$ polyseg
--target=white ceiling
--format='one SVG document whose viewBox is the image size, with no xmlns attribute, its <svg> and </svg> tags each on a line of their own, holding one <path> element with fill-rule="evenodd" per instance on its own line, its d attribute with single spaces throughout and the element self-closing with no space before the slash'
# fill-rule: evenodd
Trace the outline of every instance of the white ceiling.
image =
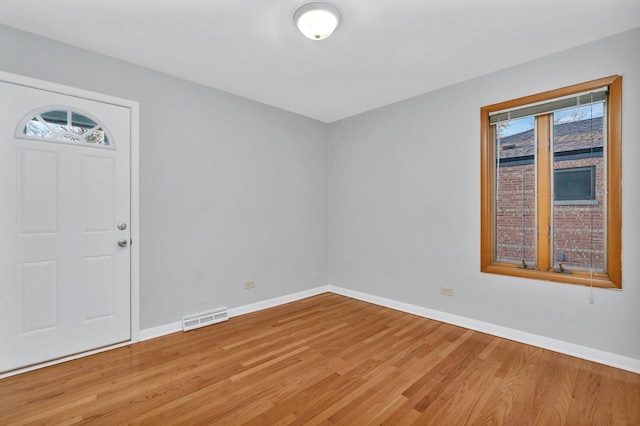
<svg viewBox="0 0 640 426">
<path fill-rule="evenodd" d="M 328 0 L 341 10 L 341 25 L 331 38 L 319 42 L 306 39 L 294 26 L 292 16 L 303 0 L 0 0 L 0 23 L 124 60 L 326 122 L 331 122 L 442 87 L 640 26 L 640 0 Z"/>
</svg>

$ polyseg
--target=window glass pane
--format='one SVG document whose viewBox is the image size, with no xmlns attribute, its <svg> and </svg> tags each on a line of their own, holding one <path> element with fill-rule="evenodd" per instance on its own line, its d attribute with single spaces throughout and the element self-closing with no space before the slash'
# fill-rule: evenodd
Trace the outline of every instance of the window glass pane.
<svg viewBox="0 0 640 426">
<path fill-rule="evenodd" d="M 603 129 L 604 103 L 597 104 L 560 111 L 553 114 L 553 176 L 554 200 L 552 210 L 553 243 L 552 252 L 552 263 L 555 270 L 582 270 L 598 272 L 605 272 L 605 244 L 606 240 L 605 227 L 606 216 L 604 142 L 605 133 Z"/>
<path fill-rule="evenodd" d="M 83 115 L 73 112 L 72 113 L 72 125 L 76 127 L 80 127 L 84 128 L 89 129 L 96 127 L 98 125 L 94 121 L 87 117 Z"/>
<path fill-rule="evenodd" d="M 105 133 L 102 129 L 97 129 L 91 133 L 87 135 L 86 134 L 85 140 L 87 143 L 101 145 L 109 145 L 109 141 Z"/>
<path fill-rule="evenodd" d="M 67 110 L 54 110 L 52 111 L 48 111 L 44 113 L 40 114 L 43 120 L 50 124 L 67 125 L 68 120 L 67 119 Z"/>
<path fill-rule="evenodd" d="M 535 176 L 535 117 L 507 121 L 494 125 L 495 148 L 495 228 L 495 259 L 499 262 L 514 263 L 529 267 L 535 266 L 536 252 L 536 223 L 535 200 L 536 189 Z"/>
<path fill-rule="evenodd" d="M 35 117 L 28 121 L 23 130 L 23 134 L 30 136 L 33 136 L 41 138 L 49 138 L 53 136 L 53 132 L 44 124 Z"/>
</svg>

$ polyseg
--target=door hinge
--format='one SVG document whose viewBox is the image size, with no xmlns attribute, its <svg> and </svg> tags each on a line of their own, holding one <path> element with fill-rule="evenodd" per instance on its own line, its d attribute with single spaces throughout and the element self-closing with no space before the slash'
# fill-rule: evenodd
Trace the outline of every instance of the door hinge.
<svg viewBox="0 0 640 426">
<path fill-rule="evenodd" d="M 548 229 L 548 238 L 550 241 L 551 237 L 551 229 L 549 224 Z"/>
</svg>

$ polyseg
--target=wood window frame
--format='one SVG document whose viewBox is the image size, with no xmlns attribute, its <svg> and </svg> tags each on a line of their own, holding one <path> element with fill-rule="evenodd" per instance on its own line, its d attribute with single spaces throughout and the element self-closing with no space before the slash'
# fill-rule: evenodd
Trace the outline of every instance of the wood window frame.
<svg viewBox="0 0 640 426">
<path fill-rule="evenodd" d="M 490 105 L 481 108 L 481 257 L 481 272 L 605 288 L 622 289 L 621 241 L 622 209 L 622 142 L 621 138 L 622 122 L 622 76 L 615 75 Z M 494 220 L 495 207 L 494 180 L 494 139 L 489 118 L 490 113 L 598 89 L 606 86 L 610 87 L 606 105 L 607 111 L 606 139 L 607 231 L 607 249 L 606 273 L 592 273 L 584 271 L 575 271 L 571 274 L 556 273 L 552 271 L 551 244 L 546 232 L 538 232 L 537 243 L 537 267 L 523 270 L 516 265 L 495 261 Z M 551 165 L 550 152 L 544 148 L 536 151 L 537 159 L 536 170 L 538 182 L 537 211 L 542 212 L 537 218 L 537 229 L 546 229 L 550 224 L 551 204 L 550 193 Z M 538 116 L 537 146 L 546 146 L 546 139 L 550 133 L 551 122 L 548 115 Z"/>
</svg>

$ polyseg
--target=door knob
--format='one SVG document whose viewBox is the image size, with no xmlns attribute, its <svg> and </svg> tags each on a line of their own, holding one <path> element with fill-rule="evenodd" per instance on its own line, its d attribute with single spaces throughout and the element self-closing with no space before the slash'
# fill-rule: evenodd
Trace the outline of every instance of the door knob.
<svg viewBox="0 0 640 426">
<path fill-rule="evenodd" d="M 117 244 L 121 247 L 125 247 L 129 244 L 128 243 L 127 239 L 122 239 L 117 242 Z"/>
</svg>

